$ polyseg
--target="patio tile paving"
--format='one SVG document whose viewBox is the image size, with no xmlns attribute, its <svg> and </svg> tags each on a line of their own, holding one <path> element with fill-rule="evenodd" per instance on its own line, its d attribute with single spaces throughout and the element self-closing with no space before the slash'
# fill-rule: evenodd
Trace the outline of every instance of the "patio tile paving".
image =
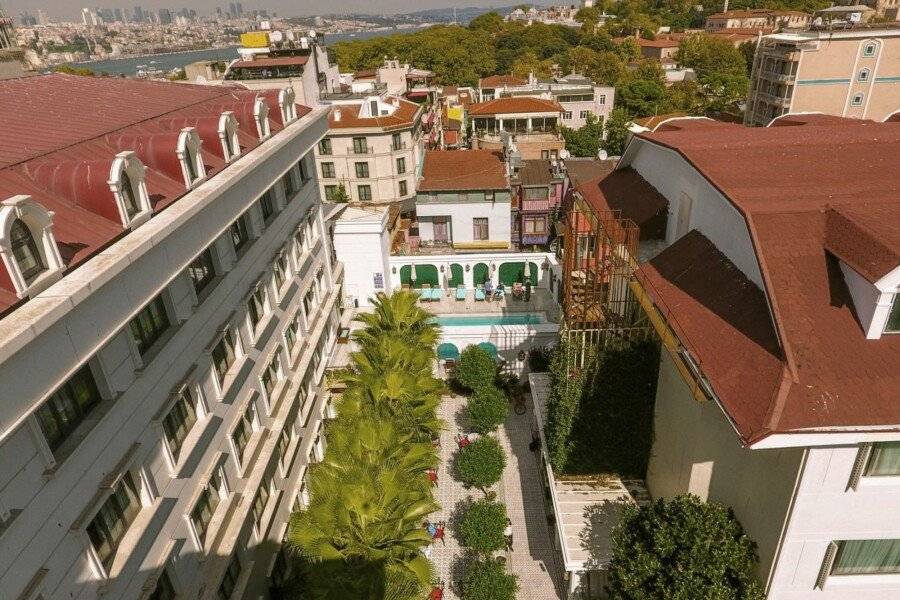
<svg viewBox="0 0 900 600">
<path fill-rule="evenodd" d="M 506 504 L 509 517 L 513 524 L 514 549 L 506 554 L 511 571 L 519 577 L 520 589 L 517 599 L 522 600 L 551 600 L 563 598 L 562 568 L 558 554 L 551 541 L 551 532 L 546 521 L 539 463 L 535 454 L 529 451 L 528 446 L 532 440 L 531 425 L 533 417 L 530 406 L 528 412 L 520 416 L 512 412 L 497 434 L 507 454 L 507 466 L 502 480 L 496 487 L 498 498 Z M 460 597 L 460 583 L 464 575 L 465 560 L 470 553 L 460 545 L 455 535 L 455 523 L 461 506 L 482 496 L 479 490 L 466 490 L 452 475 L 452 464 L 457 448 L 455 436 L 463 431 L 460 425 L 465 397 L 449 395 L 444 397 L 439 413 L 447 426 L 441 435 L 441 463 L 438 470 L 438 485 L 435 496 L 443 509 L 430 517 L 432 521 L 447 521 L 446 545 L 438 542 L 432 546 L 431 558 L 435 565 L 438 576 L 446 582 L 445 598 L 456 600 Z"/>
</svg>

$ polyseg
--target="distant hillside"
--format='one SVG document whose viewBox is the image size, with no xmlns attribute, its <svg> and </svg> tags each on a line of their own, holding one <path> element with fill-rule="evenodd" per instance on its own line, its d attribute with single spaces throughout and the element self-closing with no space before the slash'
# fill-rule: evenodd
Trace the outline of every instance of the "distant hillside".
<svg viewBox="0 0 900 600">
<path fill-rule="evenodd" d="M 461 24 L 466 24 L 476 17 L 488 12 L 496 12 L 504 16 L 510 13 L 519 3 L 502 7 L 464 7 L 456 9 L 456 18 Z M 424 10 L 406 13 L 406 15 L 414 18 L 432 22 L 452 22 L 454 18 L 454 9 L 451 7 Z M 539 5 L 542 3 L 535 3 Z"/>
</svg>

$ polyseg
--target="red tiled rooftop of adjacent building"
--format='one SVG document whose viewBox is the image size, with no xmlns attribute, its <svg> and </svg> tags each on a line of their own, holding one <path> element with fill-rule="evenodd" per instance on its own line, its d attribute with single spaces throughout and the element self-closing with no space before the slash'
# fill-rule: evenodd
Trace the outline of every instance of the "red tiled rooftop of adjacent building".
<svg viewBox="0 0 900 600">
<path fill-rule="evenodd" d="M 779 388 L 783 371 L 782 357 L 763 292 L 752 282 L 700 232 L 692 230 L 638 270 L 637 276 L 655 302 L 675 317 L 669 321 L 712 385 L 715 392 L 745 439 L 753 438 L 763 430 L 769 408 Z"/>
<path fill-rule="evenodd" d="M 260 58 L 252 60 L 241 60 L 231 65 L 231 68 L 259 68 L 283 66 L 300 66 L 305 65 L 308 61 L 308 56 L 291 56 L 287 57 Z"/>
<path fill-rule="evenodd" d="M 276 91 L 254 91 L 228 86 L 214 87 L 108 78 L 92 78 L 57 74 L 0 82 L 0 111 L 5 129 L 0 137 L 0 199 L 27 194 L 54 214 L 53 231 L 67 271 L 127 233 L 118 218 L 110 216 L 115 212 L 114 197 L 106 182 L 114 156 L 124 150 L 133 150 L 145 165 L 145 179 L 154 212 L 162 210 L 187 192 L 175 157 L 175 140 L 183 127 L 194 126 L 205 141 L 200 153 L 209 179 L 225 168 L 216 131 L 221 112 L 231 110 L 239 122 L 238 136 L 242 155 L 259 145 L 252 108 L 254 99 L 260 96 L 269 107 L 271 133 L 282 130 Z M 21 303 L 8 283 L 0 286 L 0 316 Z M 299 117 L 312 110 L 298 105 Z"/>
<path fill-rule="evenodd" d="M 418 191 L 491 190 L 505 189 L 509 187 L 504 162 L 498 154 L 485 150 L 456 150 L 454 151 L 429 151 L 425 153 L 423 176 L 419 183 Z"/>
<path fill-rule="evenodd" d="M 471 104 L 468 108 L 470 116 L 525 113 L 563 113 L 563 107 L 556 101 L 530 97 L 508 97 L 496 99 L 481 103 Z"/>
<path fill-rule="evenodd" d="M 493 75 L 479 79 L 479 88 L 483 89 L 486 88 L 495 88 L 507 86 L 519 86 L 527 84 L 527 80 L 522 78 L 510 75 Z"/>
<path fill-rule="evenodd" d="M 420 104 L 397 98 L 399 105 L 391 115 L 363 118 L 358 115 L 363 103 L 345 104 L 333 107 L 329 116 L 329 127 L 333 129 L 367 128 L 400 129 L 413 126 L 422 108 Z M 336 111 L 340 111 L 340 119 L 336 118 Z"/>
<path fill-rule="evenodd" d="M 578 183 L 577 188 L 586 202 L 598 212 L 619 211 L 622 217 L 635 223 L 640 229 L 640 239 L 660 239 L 665 237 L 665 227 L 669 201 L 663 196 L 636 171 L 632 168 L 616 169 L 594 179 Z"/>
</svg>

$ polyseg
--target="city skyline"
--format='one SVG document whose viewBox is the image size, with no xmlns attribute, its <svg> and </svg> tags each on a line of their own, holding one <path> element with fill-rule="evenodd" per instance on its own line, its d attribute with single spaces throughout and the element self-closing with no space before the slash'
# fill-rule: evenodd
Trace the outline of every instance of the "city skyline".
<svg viewBox="0 0 900 600">
<path fill-rule="evenodd" d="M 127 10 L 129 15 L 138 4 L 145 10 L 157 11 L 162 8 L 176 9 L 187 8 L 196 10 L 199 15 L 212 15 L 218 6 L 227 11 L 229 2 L 222 0 L 100 0 L 56 0 L 46 6 L 27 0 L 1 0 L 0 7 L 11 17 L 15 18 L 24 12 L 36 15 L 38 10 L 43 10 L 51 20 L 80 21 L 81 8 L 103 8 Z M 322 12 L 322 5 L 308 0 L 249 0 L 242 3 L 245 11 L 264 10 L 276 13 L 280 16 L 309 16 L 319 14 L 340 14 L 345 13 L 368 14 L 394 14 L 411 12 L 409 3 L 402 0 L 346 0 L 340 3 L 341 10 L 332 13 Z M 487 0 L 480 2 L 468 0 L 420 0 L 415 6 L 415 10 L 459 7 L 501 7 L 516 4 L 510 0 Z M 539 5 L 547 2 L 533 2 Z"/>
</svg>

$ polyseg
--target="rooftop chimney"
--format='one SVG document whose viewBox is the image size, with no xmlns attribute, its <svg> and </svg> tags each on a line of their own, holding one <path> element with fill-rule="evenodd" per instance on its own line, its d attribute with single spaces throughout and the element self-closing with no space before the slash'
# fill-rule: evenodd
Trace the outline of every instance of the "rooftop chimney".
<svg viewBox="0 0 900 600">
<path fill-rule="evenodd" d="M 333 115 L 334 121 L 337 122 L 341 120 L 341 109 L 339 108 L 335 108 Z"/>
</svg>

